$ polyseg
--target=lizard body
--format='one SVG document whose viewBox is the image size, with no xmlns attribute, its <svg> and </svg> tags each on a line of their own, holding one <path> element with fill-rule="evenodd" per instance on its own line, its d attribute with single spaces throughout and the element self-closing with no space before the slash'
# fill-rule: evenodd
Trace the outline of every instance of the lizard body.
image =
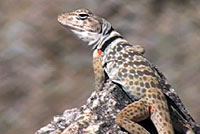
<svg viewBox="0 0 200 134">
<path fill-rule="evenodd" d="M 149 132 L 144 128 L 137 123 L 138 122 L 145 119 L 150 117 L 156 128 L 159 134 L 174 134 L 174 132 L 170 118 L 168 106 L 165 95 L 162 90 L 163 86 L 160 82 L 161 77 L 164 77 L 147 59 L 143 56 L 144 50 L 140 45 L 130 45 L 118 32 L 113 29 L 111 25 L 108 21 L 93 14 L 90 10 L 84 9 L 79 9 L 74 11 L 60 15 L 58 18 L 59 23 L 64 26 L 69 28 L 73 32 L 81 39 L 86 42 L 88 42 L 88 45 L 93 45 L 94 52 L 93 53 L 93 64 L 95 76 L 95 90 L 101 90 L 107 76 L 112 82 L 117 84 L 121 86 L 128 96 L 134 100 L 136 98 L 137 100 L 126 107 L 120 111 L 116 118 L 116 123 L 125 129 L 132 134 L 149 134 Z M 189 127 L 187 131 L 191 131 L 193 133 Z"/>
</svg>

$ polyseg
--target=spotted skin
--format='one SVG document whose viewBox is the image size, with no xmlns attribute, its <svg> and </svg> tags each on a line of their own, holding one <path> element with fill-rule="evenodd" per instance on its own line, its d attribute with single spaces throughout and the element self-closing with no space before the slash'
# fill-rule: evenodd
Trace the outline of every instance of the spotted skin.
<svg viewBox="0 0 200 134">
<path fill-rule="evenodd" d="M 100 49 L 100 51 L 97 49 L 93 51 L 93 67 L 95 79 L 95 90 L 98 91 L 102 90 L 103 88 L 103 86 L 105 82 L 105 76 L 104 69 L 102 65 L 103 55 L 103 53 Z M 145 51 L 143 47 L 139 45 L 134 45 L 132 48 L 134 52 L 135 53 L 140 54 L 144 54 Z M 125 63 L 125 67 L 129 66 L 128 65 L 128 64 L 126 65 Z M 132 83 L 133 85 L 133 82 L 130 82 L 130 84 Z"/>
<path fill-rule="evenodd" d="M 67 13 L 62 14 L 58 16 L 58 22 L 65 27 L 69 28 L 73 32 L 82 40 L 93 46 L 94 53 L 93 54 L 93 64 L 95 76 L 95 90 L 101 90 L 105 81 L 105 73 L 113 83 L 118 83 L 131 99 L 137 100 L 122 109 L 116 117 L 116 123 L 132 134 L 149 134 L 149 132 L 144 128 L 137 123 L 138 122 L 145 119 L 150 118 L 154 124 L 159 134 L 174 134 L 174 132 L 169 114 L 168 106 L 165 97 L 160 86 L 156 70 L 152 68 L 151 64 L 143 55 L 145 50 L 139 45 L 131 45 L 116 31 L 112 27 L 110 23 L 106 20 L 93 14 L 92 12 L 87 9 L 80 9 Z M 102 53 L 98 53 L 98 50 L 102 50 Z"/>
<path fill-rule="evenodd" d="M 160 85 L 159 84 L 156 76 L 154 72 L 151 68 L 150 63 L 141 53 L 137 53 L 132 47 L 125 44 L 119 42 L 119 45 L 112 45 L 111 43 L 110 49 L 106 50 L 104 55 L 110 55 L 108 56 L 104 56 L 103 60 L 108 61 L 105 70 L 114 82 L 120 84 L 129 96 L 131 98 L 138 98 L 138 101 L 134 102 L 123 109 L 119 113 L 116 118 L 116 123 L 118 124 L 132 134 L 142 133 L 149 134 L 149 132 L 136 123 L 150 117 L 156 128 L 159 134 L 173 134 L 174 132 L 172 126 L 167 103 L 165 99 L 164 95 L 160 89 Z M 125 49 L 118 49 L 122 47 Z"/>
</svg>

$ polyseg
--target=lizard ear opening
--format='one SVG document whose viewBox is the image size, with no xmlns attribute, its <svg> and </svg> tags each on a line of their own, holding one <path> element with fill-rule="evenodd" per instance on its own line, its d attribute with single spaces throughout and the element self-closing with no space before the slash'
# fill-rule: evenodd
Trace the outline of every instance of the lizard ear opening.
<svg viewBox="0 0 200 134">
<path fill-rule="evenodd" d="M 103 23 L 102 28 L 102 34 L 105 35 L 106 35 L 112 32 L 113 31 L 112 24 L 111 26 L 110 22 L 106 21 L 108 20 L 102 19 L 103 22 L 102 25 Z"/>
</svg>

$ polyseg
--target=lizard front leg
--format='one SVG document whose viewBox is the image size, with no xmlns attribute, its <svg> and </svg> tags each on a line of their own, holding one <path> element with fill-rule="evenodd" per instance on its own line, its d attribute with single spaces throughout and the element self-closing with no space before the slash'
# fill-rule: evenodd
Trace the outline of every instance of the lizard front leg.
<svg viewBox="0 0 200 134">
<path fill-rule="evenodd" d="M 144 128 L 138 124 L 136 123 L 138 122 L 148 118 L 150 118 L 155 126 L 159 134 L 174 134 L 174 131 L 171 123 L 171 119 L 170 119 L 168 107 L 163 94 L 160 90 L 156 88 L 153 88 L 149 89 L 143 97 L 143 98 L 138 101 L 134 102 L 123 109 L 120 112 L 117 116 L 116 119 L 116 123 L 125 129 L 132 134 L 149 134 L 149 132 Z"/>
<path fill-rule="evenodd" d="M 95 80 L 95 90 L 98 91 L 102 90 L 105 80 L 105 76 L 103 67 L 102 66 L 102 62 L 103 54 L 101 50 L 96 49 L 95 51 L 94 49 L 93 56 L 93 65 Z"/>
</svg>

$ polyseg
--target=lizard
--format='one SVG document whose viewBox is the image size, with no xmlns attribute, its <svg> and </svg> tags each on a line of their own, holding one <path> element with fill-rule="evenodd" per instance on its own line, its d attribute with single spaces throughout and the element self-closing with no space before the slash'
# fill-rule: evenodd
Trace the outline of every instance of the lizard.
<svg viewBox="0 0 200 134">
<path fill-rule="evenodd" d="M 132 134 L 139 133 L 149 134 L 150 133 L 137 123 L 137 122 L 145 119 L 150 117 L 156 128 L 159 134 L 173 134 L 174 132 L 169 114 L 168 105 L 166 101 L 166 96 L 170 95 L 162 92 L 162 86 L 159 81 L 164 77 L 157 69 L 152 63 L 143 56 L 145 50 L 140 46 L 134 45 L 130 45 L 121 35 L 121 34 L 114 30 L 110 23 L 103 18 L 97 16 L 87 9 L 79 9 L 71 12 L 64 13 L 58 16 L 58 22 L 65 27 L 69 28 L 72 32 L 76 34 L 80 39 L 88 43 L 88 45 L 93 45 L 93 64 L 95 76 L 95 86 L 96 90 L 101 90 L 105 81 L 105 75 L 115 83 L 121 86 L 130 98 L 137 98 L 138 100 L 130 104 L 126 107 L 120 111 L 116 118 L 116 123 Z M 183 116 L 188 114 L 183 111 Z M 166 89 L 167 91 L 164 90 L 164 92 L 169 92 L 171 91 Z M 165 82 L 164 85 L 168 85 Z"/>
</svg>

